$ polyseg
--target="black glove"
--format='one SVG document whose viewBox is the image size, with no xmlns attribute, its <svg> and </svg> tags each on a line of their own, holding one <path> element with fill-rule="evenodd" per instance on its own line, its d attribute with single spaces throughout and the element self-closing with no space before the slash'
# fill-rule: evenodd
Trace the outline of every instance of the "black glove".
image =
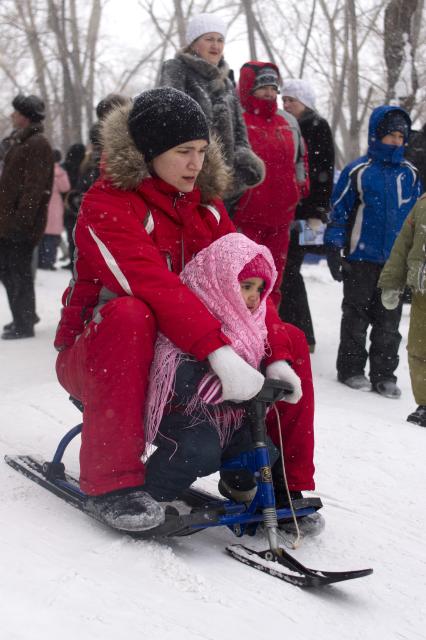
<svg viewBox="0 0 426 640">
<path fill-rule="evenodd" d="M 327 247 L 326 255 L 327 261 L 328 266 L 333 279 L 339 282 L 343 281 L 343 272 L 347 264 L 344 260 L 340 253 L 340 249 L 336 247 Z"/>
</svg>

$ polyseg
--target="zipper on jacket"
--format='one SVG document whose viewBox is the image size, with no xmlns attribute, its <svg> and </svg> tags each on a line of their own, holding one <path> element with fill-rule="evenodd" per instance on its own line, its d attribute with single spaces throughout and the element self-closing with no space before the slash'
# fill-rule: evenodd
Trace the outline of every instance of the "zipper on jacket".
<svg viewBox="0 0 426 640">
<path fill-rule="evenodd" d="M 184 251 L 185 248 L 184 243 L 183 230 L 181 227 L 181 270 L 183 270 L 185 266 L 185 262 Z M 173 202 L 173 206 L 176 210 L 176 204 L 179 198 L 183 197 L 186 194 L 183 192 L 178 192 L 176 196 L 174 197 Z"/>
</svg>

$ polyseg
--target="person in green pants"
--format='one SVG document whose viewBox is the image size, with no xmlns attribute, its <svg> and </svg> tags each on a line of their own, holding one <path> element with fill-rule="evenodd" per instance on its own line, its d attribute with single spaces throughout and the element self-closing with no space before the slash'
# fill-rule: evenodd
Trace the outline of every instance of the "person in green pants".
<svg viewBox="0 0 426 640">
<path fill-rule="evenodd" d="M 396 240 L 388 260 L 382 270 L 378 285 L 382 290 L 381 297 L 383 305 L 388 309 L 393 309 L 397 307 L 401 295 L 406 284 L 411 289 L 413 294 L 407 347 L 409 367 L 413 394 L 418 406 L 416 410 L 407 417 L 407 421 L 426 428 L 426 194 L 418 201 L 408 216 Z"/>
</svg>

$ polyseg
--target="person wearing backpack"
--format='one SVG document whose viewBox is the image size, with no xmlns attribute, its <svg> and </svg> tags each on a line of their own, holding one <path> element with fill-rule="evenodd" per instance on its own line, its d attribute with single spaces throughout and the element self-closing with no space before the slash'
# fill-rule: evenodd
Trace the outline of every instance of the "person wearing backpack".
<svg viewBox="0 0 426 640">
<path fill-rule="evenodd" d="M 339 381 L 352 388 L 365 391 L 372 390 L 387 398 L 399 398 L 401 394 L 395 374 L 399 361 L 398 352 L 401 336 L 398 330 L 401 315 L 402 301 L 393 310 L 386 309 L 381 302 L 378 281 L 382 270 L 405 219 L 423 190 L 417 169 L 404 158 L 405 145 L 409 137 L 411 121 L 407 112 L 400 107 L 383 105 L 373 109 L 369 123 L 368 153 L 344 167 L 333 193 L 331 219 L 326 230 L 324 240 L 326 247 L 328 264 L 333 279 L 343 282 L 342 320 L 337 361 L 337 376 Z M 369 352 L 366 349 L 366 334 L 371 324 Z M 370 364 L 369 381 L 363 372 L 368 359 Z"/>
</svg>

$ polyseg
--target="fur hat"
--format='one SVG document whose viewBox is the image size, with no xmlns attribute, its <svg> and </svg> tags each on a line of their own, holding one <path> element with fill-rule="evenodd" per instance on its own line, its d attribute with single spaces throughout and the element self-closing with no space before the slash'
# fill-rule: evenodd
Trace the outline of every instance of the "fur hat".
<svg viewBox="0 0 426 640">
<path fill-rule="evenodd" d="M 128 117 L 128 126 L 130 134 L 137 148 L 143 155 L 146 162 L 150 162 L 155 157 L 176 146 L 192 140 L 202 140 L 210 141 L 209 131 L 206 118 L 199 104 L 193 98 L 175 88 L 163 87 L 146 91 L 140 94 L 135 100 Z"/>
<path fill-rule="evenodd" d="M 410 126 L 407 118 L 402 111 L 397 110 L 393 110 L 386 113 L 378 125 L 376 131 L 377 138 L 380 140 L 387 135 L 395 131 L 402 133 L 404 137 L 404 141 L 407 142 L 410 130 Z"/>
<path fill-rule="evenodd" d="M 292 79 L 284 81 L 281 92 L 283 96 L 293 97 L 310 109 L 315 110 L 315 94 L 311 85 L 306 80 L 298 79 Z"/>
<path fill-rule="evenodd" d="M 43 101 L 38 97 L 34 95 L 24 96 L 23 94 L 19 94 L 12 100 L 12 105 L 16 111 L 26 117 L 32 122 L 36 123 L 42 121 L 45 117 L 45 106 Z"/>
<path fill-rule="evenodd" d="M 279 76 L 274 68 L 265 66 L 266 67 L 259 68 L 256 74 L 255 81 L 253 86 L 252 93 L 254 93 L 258 89 L 265 86 L 273 86 L 278 92 L 279 88 Z"/>
<path fill-rule="evenodd" d="M 186 31 L 186 44 L 189 45 L 201 36 L 207 33 L 220 33 L 225 39 L 227 30 L 224 20 L 215 13 L 202 13 L 191 18 L 188 23 Z"/>
</svg>

